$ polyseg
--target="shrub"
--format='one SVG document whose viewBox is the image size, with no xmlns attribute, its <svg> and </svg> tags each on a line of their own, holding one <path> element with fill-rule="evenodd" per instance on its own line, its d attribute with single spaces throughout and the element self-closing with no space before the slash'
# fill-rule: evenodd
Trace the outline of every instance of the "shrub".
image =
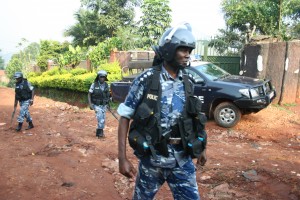
<svg viewBox="0 0 300 200">
<path fill-rule="evenodd" d="M 96 69 L 99 70 L 103 70 L 107 71 L 108 75 L 108 82 L 110 82 L 117 81 L 122 79 L 121 72 L 121 68 L 118 62 L 114 62 L 112 63 L 107 63 L 103 64 Z"/>
<path fill-rule="evenodd" d="M 82 68 L 74 68 L 76 69 L 72 69 L 70 72 L 71 74 L 75 76 L 78 75 L 84 74 L 87 73 L 87 70 Z"/>
<path fill-rule="evenodd" d="M 55 67 L 47 72 L 43 72 L 39 77 L 36 73 L 31 73 L 28 77 L 29 81 L 35 86 L 43 88 L 54 88 L 67 89 L 76 91 L 87 92 L 90 86 L 94 81 L 96 77 L 96 73 L 91 73 L 84 69 L 80 68 L 76 68 L 69 71 L 62 69 L 57 68 L 59 67 Z M 116 81 L 121 79 L 121 70 L 119 64 L 116 62 L 112 63 L 102 64 L 97 70 L 106 70 L 108 73 L 108 82 Z"/>
<path fill-rule="evenodd" d="M 30 72 L 27 74 L 27 78 L 29 78 L 39 76 L 41 75 L 41 72 Z"/>
<path fill-rule="evenodd" d="M 42 73 L 42 76 L 48 76 L 59 75 L 60 73 L 59 67 L 55 67 L 47 71 Z"/>
</svg>

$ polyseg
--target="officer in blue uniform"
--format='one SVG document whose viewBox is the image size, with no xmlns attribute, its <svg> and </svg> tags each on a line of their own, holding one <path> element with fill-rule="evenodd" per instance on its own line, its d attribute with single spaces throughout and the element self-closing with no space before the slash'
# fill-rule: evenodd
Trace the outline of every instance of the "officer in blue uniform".
<svg viewBox="0 0 300 200">
<path fill-rule="evenodd" d="M 102 70 L 98 71 L 97 76 L 94 82 L 90 87 L 88 95 L 88 99 L 90 108 L 91 109 L 95 111 L 97 120 L 98 122 L 98 126 L 96 130 L 96 136 L 97 138 L 101 138 L 105 136 L 103 130 L 105 126 L 106 113 L 107 107 L 109 103 L 110 94 L 108 84 L 104 81 L 107 81 L 107 73 L 105 70 Z"/>
<path fill-rule="evenodd" d="M 192 160 L 192 154 L 187 153 L 184 149 L 188 149 L 187 144 L 192 146 L 192 143 L 184 143 L 183 139 L 178 132 L 179 129 L 173 127 L 178 127 L 179 119 L 184 117 L 186 101 L 186 91 L 187 86 L 183 79 L 184 67 L 188 65 L 191 51 L 195 48 L 195 39 L 191 32 L 190 24 L 185 24 L 180 26 L 169 29 L 164 33 L 159 43 L 158 53 L 162 56 L 163 62 L 159 67 L 159 95 L 153 95 L 148 92 L 153 88 L 149 84 L 149 80 L 154 80 L 155 68 L 151 68 L 137 77 L 133 82 L 129 92 L 124 102 L 120 104 L 117 111 L 121 117 L 119 122 L 118 133 L 118 147 L 119 169 L 120 173 L 130 178 L 136 175 L 136 171 L 132 164 L 126 157 L 126 141 L 128 131 L 129 133 L 129 142 L 139 160 L 139 165 L 133 199 L 139 199 L 144 200 L 153 199 L 155 195 L 164 182 L 167 182 L 172 192 L 174 199 L 200 199 L 196 178 L 195 166 Z M 206 162 L 206 144 L 197 156 L 197 165 L 204 165 Z M 155 114 L 155 109 L 149 108 L 148 103 L 145 107 L 144 101 L 158 100 L 158 112 Z M 148 150 L 148 154 L 143 152 L 143 148 Z M 158 141 L 155 146 L 151 141 Z M 131 118 L 134 121 L 129 125 Z M 143 147 L 138 147 L 140 142 Z M 156 132 L 160 133 L 157 135 L 153 134 Z M 155 125 L 156 128 L 152 129 Z"/>
<path fill-rule="evenodd" d="M 15 72 L 14 77 L 16 80 L 15 94 L 14 109 L 15 110 L 17 106 L 17 105 L 19 101 L 20 107 L 20 112 L 18 118 L 17 117 L 18 125 L 15 131 L 21 131 L 24 119 L 25 118 L 27 119 L 26 120 L 29 124 L 26 130 L 33 128 L 34 128 L 30 114 L 29 110 L 29 106 L 33 105 L 34 97 L 34 89 L 32 85 L 27 81 L 28 80 L 23 78 L 23 76 L 22 72 Z"/>
</svg>

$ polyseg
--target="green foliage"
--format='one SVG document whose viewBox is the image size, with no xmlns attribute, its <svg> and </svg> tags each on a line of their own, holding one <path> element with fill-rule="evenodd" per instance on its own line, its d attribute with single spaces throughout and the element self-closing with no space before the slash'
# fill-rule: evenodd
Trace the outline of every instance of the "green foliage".
<svg viewBox="0 0 300 200">
<path fill-rule="evenodd" d="M 117 30 L 115 40 L 117 40 L 118 41 L 114 43 L 116 48 L 121 51 L 133 50 L 136 49 L 140 48 L 141 49 L 145 47 L 145 46 L 143 43 L 143 38 L 139 31 L 137 27 L 133 26 L 129 27 L 121 27 Z"/>
<path fill-rule="evenodd" d="M 110 55 L 110 51 L 114 48 L 114 45 L 111 43 L 112 39 L 109 39 L 105 41 L 98 44 L 97 46 L 91 47 L 90 48 L 89 53 L 88 51 L 87 55 L 91 61 L 92 65 L 92 67 L 98 66 L 102 64 L 107 63 L 107 61 Z"/>
<path fill-rule="evenodd" d="M 169 28 L 170 26 L 171 20 L 171 16 L 170 14 L 171 10 L 169 6 L 169 0 L 144 0 L 142 6 L 141 5 L 143 15 L 140 22 L 141 24 L 140 31 L 143 37 L 144 44 L 149 47 L 154 44 L 155 45 L 157 44 L 159 39 L 168 26 Z"/>
<path fill-rule="evenodd" d="M 42 73 L 42 76 L 50 76 L 62 74 L 60 73 L 60 69 L 57 67 L 55 67 L 53 68 L 52 69 Z"/>
<path fill-rule="evenodd" d="M 45 71 L 47 70 L 47 66 L 48 60 L 52 60 L 55 62 L 57 62 L 60 55 L 58 54 L 62 54 L 64 53 L 68 50 L 66 47 L 66 43 L 62 44 L 61 44 L 57 41 L 46 40 L 42 40 L 40 43 L 41 47 L 40 48 L 40 54 L 37 59 L 37 64 L 41 69 L 41 71 Z"/>
<path fill-rule="evenodd" d="M 57 88 L 73 90 L 78 91 L 87 92 L 91 83 L 92 83 L 96 75 L 92 73 L 88 73 L 74 76 L 70 73 L 66 74 L 52 74 L 54 75 L 43 74 L 40 76 L 30 77 L 29 80 L 32 84 L 38 87 L 45 88 Z"/>
<path fill-rule="evenodd" d="M 28 75 L 28 80 L 35 86 L 42 88 L 55 88 L 72 90 L 76 91 L 87 92 L 90 86 L 94 81 L 96 77 L 96 73 L 91 73 L 84 69 L 78 68 L 73 69 L 68 71 L 59 69 L 59 67 L 55 67 L 48 71 L 44 72 L 40 75 L 31 72 L 29 77 Z M 115 81 L 121 79 L 121 70 L 119 65 L 116 61 L 115 63 L 109 63 L 101 65 L 100 69 L 106 70 L 108 72 L 108 76 L 109 82 Z"/>
<path fill-rule="evenodd" d="M 22 48 L 19 52 L 13 55 L 6 68 L 6 74 L 7 72 L 9 79 L 10 77 L 10 84 L 8 85 L 12 86 L 14 82 L 14 80 L 13 76 L 16 71 L 19 71 L 23 73 L 24 77 L 26 77 L 28 73 L 32 70 L 32 64 L 33 66 L 36 62 L 36 58 L 39 53 L 40 48 L 38 43 L 30 43 L 29 45 L 25 46 L 28 42 L 25 38 L 22 38 L 17 47 Z"/>
<path fill-rule="evenodd" d="M 81 7 L 75 15 L 77 23 L 65 31 L 65 36 L 70 36 L 74 38 L 73 45 L 78 46 L 76 45 L 85 46 L 96 46 L 99 42 L 103 42 L 106 38 L 110 38 L 114 36 L 116 31 L 119 27 L 123 27 L 130 26 L 132 23 L 134 15 L 134 7 L 138 2 L 135 0 L 81 0 Z"/>
<path fill-rule="evenodd" d="M 8 77 L 12 82 L 14 74 L 16 72 L 21 72 L 22 70 L 22 64 L 20 59 L 16 57 L 13 57 L 8 64 L 6 68 L 6 73 Z"/>
<path fill-rule="evenodd" d="M 231 56 L 236 55 L 240 55 L 241 49 L 243 48 L 244 40 L 244 36 L 240 36 L 240 35 L 238 32 L 229 30 L 219 29 L 219 34 L 209 42 L 209 46 L 212 47 L 214 47 L 218 52 L 221 55 Z"/>
<path fill-rule="evenodd" d="M 40 49 L 40 45 L 38 43 L 34 42 L 30 44 L 26 47 L 25 47 L 23 51 L 21 51 L 21 54 L 23 54 L 23 62 L 28 62 L 30 64 L 36 63 L 36 60 L 39 54 Z"/>
<path fill-rule="evenodd" d="M 290 28 L 300 23 L 299 21 L 300 15 L 300 4 L 299 0 L 242 0 L 244 1 L 236 0 L 223 0 L 222 5 L 223 12 L 225 13 L 225 19 L 227 26 L 231 29 L 236 29 L 242 32 L 246 31 L 245 23 L 250 23 L 250 27 L 256 26 L 257 33 L 268 35 L 279 36 L 287 39 L 291 36 L 286 35 L 288 34 Z M 289 27 L 289 23 L 293 22 L 293 26 Z"/>
<path fill-rule="evenodd" d="M 36 77 L 41 75 L 43 73 L 37 72 L 29 72 L 27 75 L 27 77 L 28 79 L 32 77 Z"/>
<path fill-rule="evenodd" d="M 0 69 L 2 69 L 3 71 L 5 62 L 4 60 L 1 55 L 0 58 Z M 1 53 L 1 48 L 0 51 Z"/>
<path fill-rule="evenodd" d="M 73 69 L 69 72 L 74 76 L 83 74 L 88 73 L 86 69 L 80 68 L 76 68 L 74 69 Z"/>
<path fill-rule="evenodd" d="M 80 62 L 83 59 L 85 59 L 85 53 L 83 49 L 77 45 L 75 49 L 72 45 L 69 45 L 68 49 L 69 50 L 64 53 L 59 55 L 57 61 L 61 69 L 62 68 L 68 66 L 69 66 L 72 68 L 76 67 Z"/>
<path fill-rule="evenodd" d="M 122 79 L 121 72 L 121 68 L 118 62 L 112 62 L 114 63 L 110 63 L 102 64 L 99 68 L 98 66 L 97 70 L 103 70 L 107 71 L 108 75 L 108 77 L 107 77 L 109 82 L 117 81 Z"/>
<path fill-rule="evenodd" d="M 295 103 L 285 103 L 284 106 L 289 107 L 294 107 L 298 105 Z"/>
</svg>

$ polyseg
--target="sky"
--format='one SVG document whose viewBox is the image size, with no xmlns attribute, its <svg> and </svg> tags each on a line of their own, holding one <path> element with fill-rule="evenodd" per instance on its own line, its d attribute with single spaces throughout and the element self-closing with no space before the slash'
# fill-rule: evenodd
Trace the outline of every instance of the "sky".
<svg viewBox="0 0 300 200">
<path fill-rule="evenodd" d="M 66 40 L 71 41 L 71 38 L 66 38 L 63 36 L 64 30 L 76 23 L 75 22 L 74 13 L 80 8 L 80 0 L 0 0 L 0 55 L 7 62 L 11 55 L 19 51 L 21 47 L 17 47 L 22 38 L 24 38 L 29 41 L 28 44 L 42 40 L 56 40 L 62 42 Z M 170 0 L 170 7 L 172 10 L 172 27 L 184 21 L 189 22 L 192 26 L 194 35 L 198 39 L 208 39 L 212 36 L 217 34 L 217 30 L 225 27 L 225 23 L 223 17 L 220 6 L 221 0 Z"/>
</svg>

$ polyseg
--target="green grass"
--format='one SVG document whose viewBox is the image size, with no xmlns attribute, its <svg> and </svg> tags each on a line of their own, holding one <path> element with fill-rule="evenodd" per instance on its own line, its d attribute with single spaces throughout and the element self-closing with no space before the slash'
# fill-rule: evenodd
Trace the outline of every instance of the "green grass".
<svg viewBox="0 0 300 200">
<path fill-rule="evenodd" d="M 0 82 L 0 86 L 3 87 L 8 87 L 8 84 L 4 82 Z"/>
<path fill-rule="evenodd" d="M 291 104 L 285 104 L 281 105 L 277 104 L 273 104 L 271 105 L 279 109 L 287 112 L 291 114 L 294 113 L 287 108 L 289 107 L 298 105 L 293 103 Z"/>
<path fill-rule="evenodd" d="M 81 109 L 85 109 L 85 108 L 89 109 L 88 98 L 88 97 L 87 93 L 61 89 L 45 88 L 36 88 L 36 95 L 41 96 L 52 99 L 56 101 L 65 102 L 69 104 L 74 106 L 78 106 Z M 114 102 L 110 102 L 110 106 L 112 110 L 116 110 L 118 108 L 119 104 L 120 103 Z"/>
<path fill-rule="evenodd" d="M 283 106 L 290 107 L 294 107 L 298 105 L 295 103 L 286 103 L 282 105 L 285 105 Z"/>
<path fill-rule="evenodd" d="M 110 102 L 110 106 L 112 110 L 116 110 L 118 108 L 119 104 L 120 103 L 114 102 Z"/>
</svg>

